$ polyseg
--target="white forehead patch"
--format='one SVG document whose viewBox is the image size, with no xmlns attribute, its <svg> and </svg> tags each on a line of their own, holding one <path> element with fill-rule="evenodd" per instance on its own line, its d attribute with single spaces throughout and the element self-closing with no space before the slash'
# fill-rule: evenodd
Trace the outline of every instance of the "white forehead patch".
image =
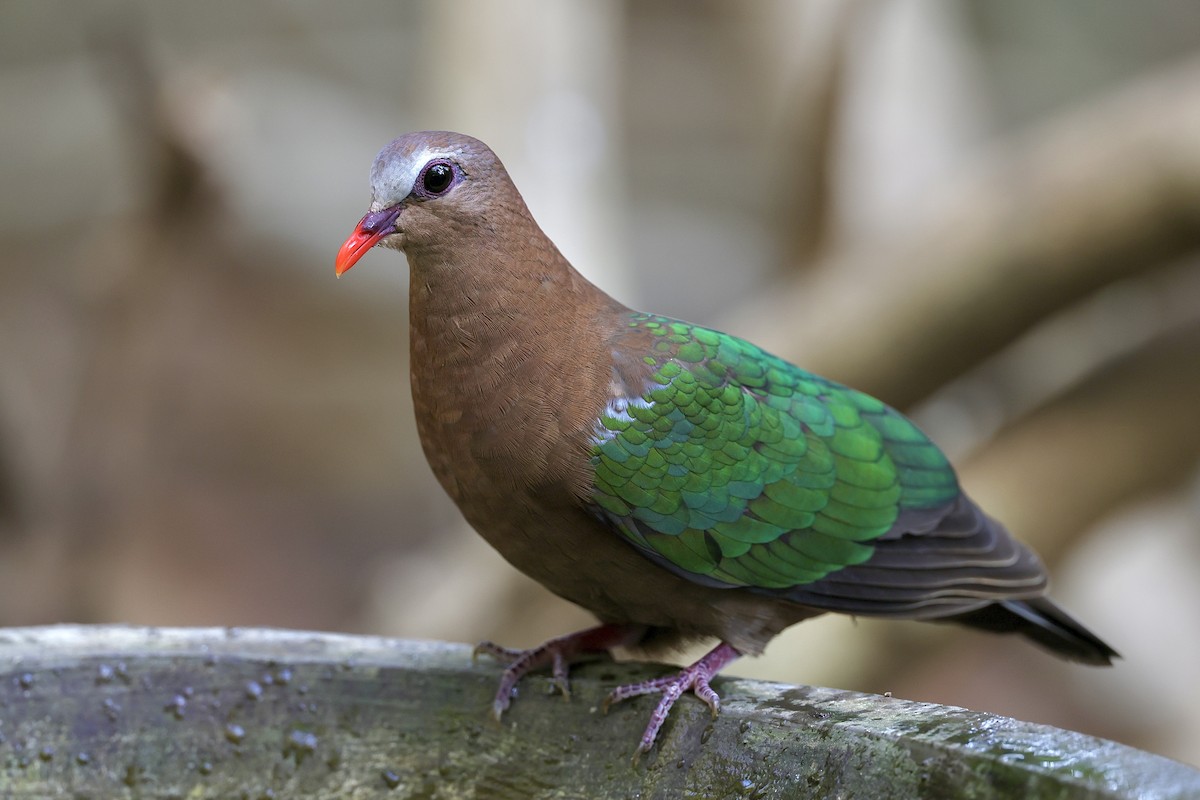
<svg viewBox="0 0 1200 800">
<path fill-rule="evenodd" d="M 389 146 L 376 158 L 371 171 L 372 202 L 370 207 L 371 211 L 376 211 L 396 205 L 410 194 L 421 171 L 430 161 L 438 158 L 455 159 L 461 152 L 461 148 L 436 148 L 425 146 L 403 157 L 393 152 Z"/>
</svg>

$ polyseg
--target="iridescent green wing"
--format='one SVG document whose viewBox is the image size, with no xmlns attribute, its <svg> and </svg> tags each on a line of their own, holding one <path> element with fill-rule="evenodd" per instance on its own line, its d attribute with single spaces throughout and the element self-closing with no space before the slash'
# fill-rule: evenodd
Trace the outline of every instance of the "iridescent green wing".
<svg viewBox="0 0 1200 800">
<path fill-rule="evenodd" d="M 869 563 L 881 540 L 898 536 L 898 525 L 929 528 L 961 494 L 954 473 L 942 453 L 907 419 L 877 400 L 804 371 L 736 337 L 660 317 L 635 314 L 628 324 L 654 334 L 654 343 L 644 359 L 653 376 L 648 385 L 614 397 L 594 428 L 591 457 L 594 474 L 593 510 L 642 552 L 680 574 L 710 585 L 780 590 L 812 584 L 851 566 Z"/>
</svg>

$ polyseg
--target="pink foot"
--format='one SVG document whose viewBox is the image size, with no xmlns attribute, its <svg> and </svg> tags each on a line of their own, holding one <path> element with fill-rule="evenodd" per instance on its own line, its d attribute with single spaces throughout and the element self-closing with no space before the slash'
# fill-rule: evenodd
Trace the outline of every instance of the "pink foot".
<svg viewBox="0 0 1200 800">
<path fill-rule="evenodd" d="M 645 632 L 641 626 L 606 624 L 549 640 L 530 650 L 505 649 L 491 642 L 482 642 L 474 648 L 473 656 L 486 654 L 508 664 L 502 676 L 492 707 L 493 716 L 498 720 L 511 704 L 514 689 L 522 677 L 529 672 L 550 664 L 554 683 L 567 701 L 570 697 L 568 678 L 569 663 L 583 655 L 606 652 L 616 647 L 635 642 Z"/>
<path fill-rule="evenodd" d="M 676 674 L 616 688 L 606 698 L 602 707 L 605 713 L 613 703 L 645 694 L 661 693 L 662 697 L 652 714 L 633 758 L 635 765 L 642 754 L 650 750 L 673 705 L 685 691 L 691 691 L 708 705 L 714 718 L 718 715 L 720 703 L 719 695 L 709 686 L 709 680 L 722 668 L 740 656 L 739 652 L 730 645 L 723 642 L 699 660 Z"/>
</svg>

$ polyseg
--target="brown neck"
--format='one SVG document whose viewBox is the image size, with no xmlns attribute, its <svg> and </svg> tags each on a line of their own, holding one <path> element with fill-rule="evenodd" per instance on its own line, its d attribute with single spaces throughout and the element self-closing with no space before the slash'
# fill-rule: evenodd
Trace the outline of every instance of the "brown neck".
<svg viewBox="0 0 1200 800">
<path fill-rule="evenodd" d="M 611 375 L 611 338 L 624 308 L 578 274 L 531 221 L 513 231 L 524 247 L 498 250 L 489 237 L 459 237 L 453 252 L 430 249 L 410 251 L 410 318 L 412 386 L 418 425 L 427 456 L 443 485 L 461 503 L 470 501 L 456 476 L 468 462 L 487 475 L 475 485 L 490 485 L 508 490 L 541 485 L 554 480 L 583 485 L 588 429 L 603 405 Z"/>
</svg>

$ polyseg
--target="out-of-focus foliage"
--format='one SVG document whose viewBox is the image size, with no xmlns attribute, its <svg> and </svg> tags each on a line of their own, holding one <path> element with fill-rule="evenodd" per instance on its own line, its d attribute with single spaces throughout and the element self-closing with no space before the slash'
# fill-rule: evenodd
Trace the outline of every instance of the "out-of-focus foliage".
<svg viewBox="0 0 1200 800">
<path fill-rule="evenodd" d="M 1019 642 L 933 626 L 823 619 L 797 626 L 737 673 L 955 703 L 1095 733 L 1199 763 L 1195 624 L 1200 615 L 1200 422 L 1200 134 L 1200 7 L 1183 0 L 845 3 L 489 2 L 5 2 L 0 8 L 0 624 L 123 621 L 163 624 L 263 624 L 528 644 L 588 620 L 515 573 L 468 531 L 427 471 L 413 428 L 406 376 L 406 264 L 393 252 L 372 253 L 342 281 L 333 281 L 332 256 L 368 203 L 366 173 L 376 149 L 404 130 L 450 127 L 488 140 L 505 161 L 542 225 L 583 272 L 631 305 L 745 333 L 788 355 L 905 406 L 953 453 L 969 492 L 1052 562 L 1056 596 L 1127 657 L 1111 671 L 1061 664 Z"/>
</svg>

